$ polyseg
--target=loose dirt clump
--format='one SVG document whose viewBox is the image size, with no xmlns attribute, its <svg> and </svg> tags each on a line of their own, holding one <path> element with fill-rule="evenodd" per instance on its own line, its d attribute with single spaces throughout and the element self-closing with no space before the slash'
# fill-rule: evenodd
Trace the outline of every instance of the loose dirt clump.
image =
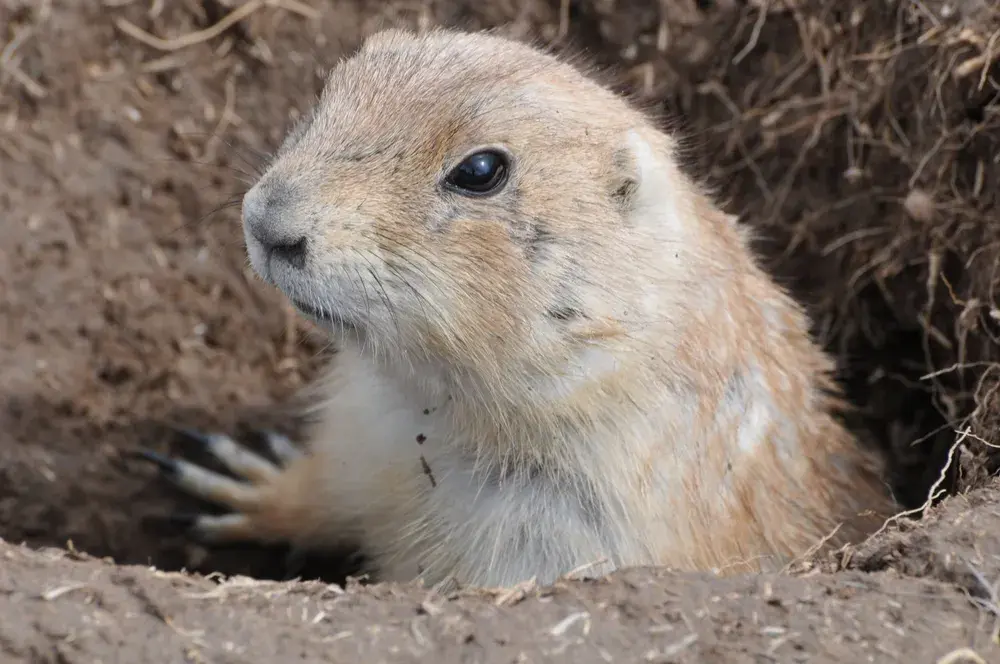
<svg viewBox="0 0 1000 664">
<path fill-rule="evenodd" d="M 106 0 L 102 3 L 0 0 L 0 440 L 0 538 L 20 546 L 0 544 L 0 654 L 25 661 L 411 661 L 533 661 L 547 655 L 601 661 L 881 661 L 998 662 L 999 487 L 1000 375 L 1000 10 L 980 0 L 862 3 L 743 1 L 395 0 L 380 4 L 338 0 Z M 682 132 L 687 163 L 757 235 L 767 268 L 810 308 L 819 338 L 836 355 L 853 413 L 850 426 L 887 453 L 892 488 L 920 522 L 901 517 L 869 541 L 821 559 L 800 561 L 785 576 L 722 578 L 633 569 L 596 582 L 571 581 L 518 594 L 437 597 L 417 588 L 271 582 L 285 572 L 283 550 L 208 550 L 142 525 L 146 516 L 189 506 L 126 453 L 140 445 L 165 450 L 175 442 L 165 423 L 233 431 L 264 425 L 296 432 L 286 406 L 322 360 L 323 341 L 247 272 L 236 203 L 269 152 L 321 89 L 323 72 L 380 26 L 498 28 L 591 59 L 607 79 Z M 303 577 L 341 581 L 351 561 L 334 551 L 299 570 Z M 221 580 L 176 571 L 225 573 Z"/>
</svg>

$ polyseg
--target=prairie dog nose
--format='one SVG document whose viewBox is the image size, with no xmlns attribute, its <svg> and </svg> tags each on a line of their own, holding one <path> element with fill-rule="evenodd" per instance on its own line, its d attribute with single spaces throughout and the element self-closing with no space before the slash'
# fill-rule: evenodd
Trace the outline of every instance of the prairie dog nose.
<svg viewBox="0 0 1000 664">
<path fill-rule="evenodd" d="M 290 193 L 287 186 L 266 182 L 259 182 L 244 195 L 242 207 L 243 221 L 246 230 L 262 247 L 270 259 L 277 259 L 297 269 L 305 267 L 308 239 L 301 230 L 297 228 L 291 216 Z"/>
</svg>

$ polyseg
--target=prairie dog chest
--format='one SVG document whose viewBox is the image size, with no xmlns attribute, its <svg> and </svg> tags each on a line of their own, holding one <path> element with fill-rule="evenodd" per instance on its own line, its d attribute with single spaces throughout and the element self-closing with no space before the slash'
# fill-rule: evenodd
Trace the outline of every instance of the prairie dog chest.
<svg viewBox="0 0 1000 664">
<path fill-rule="evenodd" d="M 431 459 L 449 456 L 449 451 L 457 447 L 449 416 L 454 400 L 447 394 L 435 395 L 408 381 L 402 381 L 384 373 L 352 348 L 339 351 L 320 387 L 322 401 L 320 423 L 313 436 L 313 449 L 333 462 L 346 462 L 357 471 L 357 481 L 366 476 L 379 476 L 389 484 L 402 481 L 412 489 L 412 479 L 405 479 L 417 471 L 432 488 L 438 479 L 426 471 Z"/>
<path fill-rule="evenodd" d="M 370 547 L 383 553 L 378 564 L 387 578 L 404 579 L 419 574 L 430 580 L 449 574 L 473 583 L 515 582 L 537 574 L 548 579 L 575 567 L 605 558 L 611 565 L 628 558 L 647 559 L 644 537 L 629 536 L 630 520 L 622 517 L 620 501 L 609 500 L 607 479 L 589 472 L 595 463 L 581 456 L 577 461 L 518 463 L 503 453 L 503 444 L 536 447 L 554 442 L 526 430 L 524 440 L 499 440 L 504 424 L 485 419 L 473 425 L 474 418 L 456 416 L 461 396 L 429 396 L 437 391 L 385 375 L 363 359 L 343 357 L 332 372 L 324 419 L 326 429 L 313 438 L 326 463 L 335 464 L 330 473 L 332 494 L 327 502 L 356 515 Z"/>
<path fill-rule="evenodd" d="M 490 432 L 491 426 L 477 434 L 473 428 L 460 426 L 464 418 L 456 417 L 459 399 L 429 381 L 403 380 L 376 370 L 365 358 L 344 353 L 329 376 L 322 428 L 314 438 L 314 444 L 324 448 L 330 461 L 343 461 L 352 468 L 353 481 L 362 482 L 364 477 L 377 478 L 378 486 L 371 489 L 392 496 L 408 509 L 430 510 L 439 518 L 456 524 L 484 510 L 505 512 L 516 503 L 559 504 L 565 510 L 593 511 L 594 491 L 580 478 L 567 474 L 564 482 L 557 481 L 545 469 L 526 467 L 514 463 L 498 447 L 499 441 L 471 439 Z M 529 447 L 541 441 L 516 441 Z"/>
</svg>

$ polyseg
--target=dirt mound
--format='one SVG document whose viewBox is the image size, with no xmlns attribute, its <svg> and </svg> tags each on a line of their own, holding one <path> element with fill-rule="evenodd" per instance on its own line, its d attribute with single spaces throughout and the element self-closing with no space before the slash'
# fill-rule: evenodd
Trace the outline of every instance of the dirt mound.
<svg viewBox="0 0 1000 664">
<path fill-rule="evenodd" d="M 0 544 L 0 616 L 0 653 L 26 661 L 68 663 L 101 661 L 190 662 L 367 662 L 374 661 L 501 662 L 560 661 L 692 663 L 710 661 L 722 664 L 755 661 L 834 663 L 860 660 L 980 664 L 1000 658 L 1000 645 L 990 641 L 989 625 L 998 625 L 1000 610 L 986 580 L 1000 576 L 999 547 L 981 552 L 967 535 L 996 538 L 1000 523 L 997 506 L 999 483 L 937 512 L 928 525 L 876 545 L 892 547 L 891 569 L 882 571 L 771 575 L 723 579 L 651 569 L 628 570 L 598 581 L 566 580 L 545 588 L 530 587 L 440 596 L 416 586 L 383 585 L 338 587 L 318 582 L 263 582 L 241 577 L 216 582 L 200 577 L 111 564 L 61 550 L 37 551 Z M 968 577 L 967 595 L 955 588 L 954 568 Z"/>
<path fill-rule="evenodd" d="M 393 644 L 406 654 L 429 638 L 448 657 L 515 659 L 518 653 L 596 644 L 619 660 L 686 661 L 767 659 L 938 656 L 961 644 L 987 644 L 991 600 L 982 588 L 997 577 L 996 492 L 986 484 L 998 465 L 1000 334 L 1000 214 L 1000 18 L 990 3 L 973 0 L 871 3 L 595 0 L 587 2 L 425 0 L 240 3 L 225 1 L 65 3 L 1 0 L 0 10 L 0 200 L 5 234 L 0 256 L 0 538 L 40 546 L 72 547 L 119 562 L 273 577 L 282 574 L 283 551 L 211 550 L 140 528 L 143 516 L 186 504 L 121 452 L 141 445 L 165 450 L 172 442 L 163 422 L 233 431 L 263 423 L 295 432 L 282 407 L 316 368 L 323 343 L 247 273 L 234 200 L 292 121 L 311 104 L 326 69 L 374 29 L 388 25 L 494 27 L 591 56 L 620 87 L 685 132 L 689 168 L 709 180 L 732 211 L 757 230 L 768 269 L 809 305 L 821 340 L 837 355 L 850 401 L 859 406 L 851 425 L 889 453 L 893 485 L 906 506 L 920 507 L 932 489 L 981 491 L 949 501 L 929 525 L 896 524 L 876 540 L 812 565 L 816 577 L 718 580 L 637 570 L 598 584 L 575 584 L 502 611 L 483 598 L 457 599 L 444 614 L 417 616 L 422 594 L 408 589 L 367 588 L 328 600 L 321 585 L 260 586 L 201 604 L 183 594 L 210 589 L 211 581 L 0 547 L 0 647 L 31 661 L 88 661 L 149 643 L 198 652 L 197 629 L 209 630 L 208 661 L 260 660 L 272 653 L 387 656 Z M 304 568 L 304 576 L 342 577 L 333 554 Z M 564 642 L 535 632 L 585 610 L 591 616 L 563 627 Z M 344 630 L 370 640 L 326 643 Z M 947 638 L 929 627 L 943 619 Z"/>
</svg>

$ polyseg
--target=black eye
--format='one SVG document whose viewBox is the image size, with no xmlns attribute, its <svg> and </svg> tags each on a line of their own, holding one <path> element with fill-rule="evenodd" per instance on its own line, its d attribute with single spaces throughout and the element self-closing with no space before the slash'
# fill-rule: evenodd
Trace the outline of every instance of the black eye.
<svg viewBox="0 0 1000 664">
<path fill-rule="evenodd" d="M 509 164 L 506 156 L 501 152 L 493 150 L 486 150 L 469 156 L 451 171 L 445 180 L 448 186 L 466 195 L 483 195 L 495 193 L 501 189 L 508 179 Z"/>
</svg>

